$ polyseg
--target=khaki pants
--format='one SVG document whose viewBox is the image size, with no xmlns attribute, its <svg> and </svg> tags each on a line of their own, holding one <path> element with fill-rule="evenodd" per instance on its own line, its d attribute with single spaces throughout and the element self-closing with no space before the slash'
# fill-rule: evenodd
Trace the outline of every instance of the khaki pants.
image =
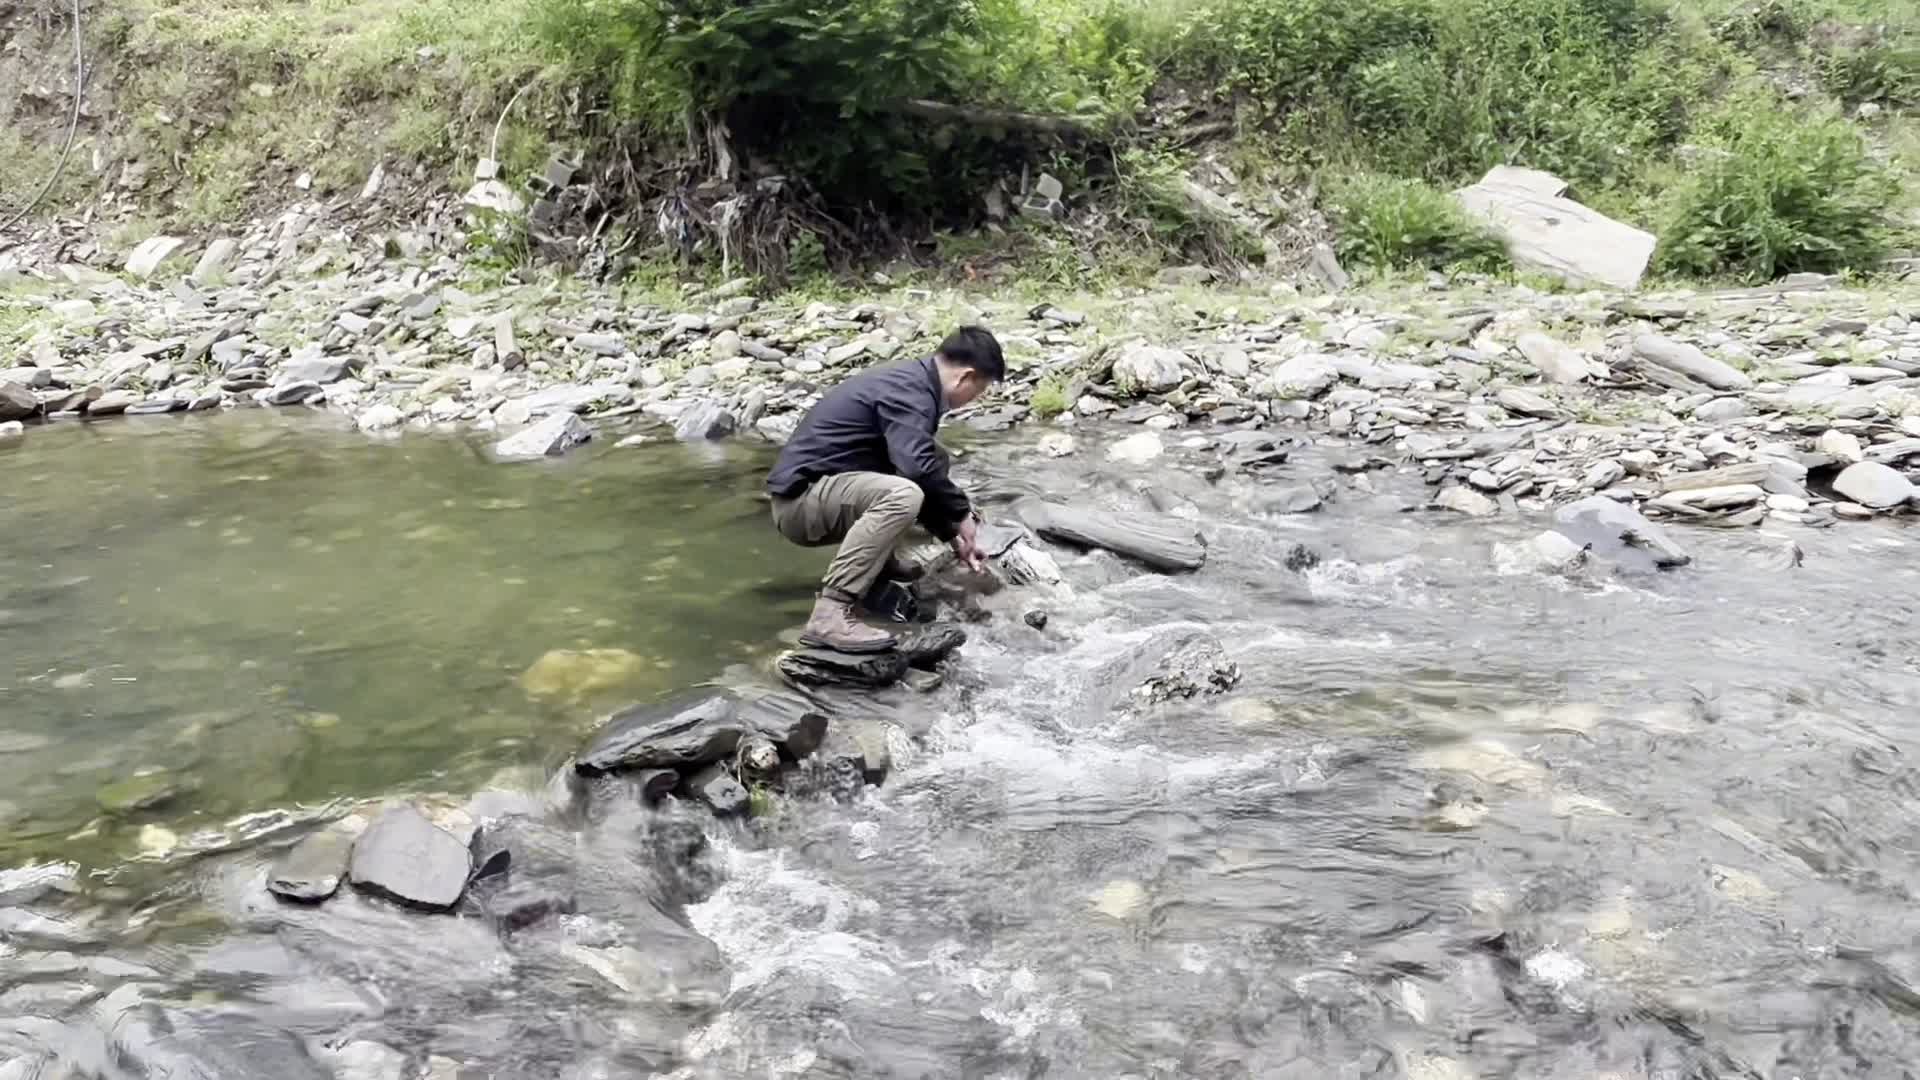
<svg viewBox="0 0 1920 1080">
<path fill-rule="evenodd" d="M 854 472 L 822 477 L 796 497 L 772 499 L 772 514 L 777 530 L 790 541 L 810 548 L 837 543 L 841 545 L 823 580 L 822 594 L 840 602 L 857 603 L 880 576 L 900 537 L 916 522 L 925 496 L 916 483 L 901 477 L 871 472 Z"/>
</svg>

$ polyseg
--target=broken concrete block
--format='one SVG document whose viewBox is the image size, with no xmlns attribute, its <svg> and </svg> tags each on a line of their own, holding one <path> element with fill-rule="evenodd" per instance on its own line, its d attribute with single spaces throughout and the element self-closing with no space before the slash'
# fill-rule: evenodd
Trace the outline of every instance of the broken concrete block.
<svg viewBox="0 0 1920 1080">
<path fill-rule="evenodd" d="M 145 279 L 152 276 L 163 262 L 177 251 L 185 243 L 182 239 L 166 236 L 154 236 L 140 243 L 128 257 L 124 267 L 127 273 L 139 279 Z"/>
<path fill-rule="evenodd" d="M 1602 285 L 1624 290 L 1636 289 L 1655 250 L 1656 238 L 1650 233 L 1622 223 L 1565 198 L 1541 193 L 1551 185 L 1539 176 L 1523 176 L 1519 182 L 1498 180 L 1494 172 L 1477 184 L 1455 191 L 1455 197 L 1465 210 L 1502 237 L 1516 266 L 1542 271 L 1577 284 Z"/>
<path fill-rule="evenodd" d="M 1049 174 L 1043 173 L 1036 179 L 1034 191 L 1037 195 L 1048 201 L 1060 201 L 1064 195 L 1064 188 L 1061 181 Z"/>
</svg>

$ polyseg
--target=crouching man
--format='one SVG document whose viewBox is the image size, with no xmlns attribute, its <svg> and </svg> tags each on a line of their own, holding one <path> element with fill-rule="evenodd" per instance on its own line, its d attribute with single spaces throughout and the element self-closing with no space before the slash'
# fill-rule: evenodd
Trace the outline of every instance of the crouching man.
<svg viewBox="0 0 1920 1080">
<path fill-rule="evenodd" d="M 985 568 L 975 537 L 977 521 L 967 496 L 949 477 L 949 461 L 933 439 L 943 414 L 968 404 L 1004 376 L 1003 350 L 990 331 L 965 326 L 946 338 L 932 357 L 867 370 L 837 385 L 803 417 L 766 480 L 775 525 L 784 538 L 808 548 L 839 544 L 801 637 L 802 644 L 852 653 L 884 652 L 897 644 L 894 635 L 860 621 L 857 605 L 884 572 L 901 579 L 912 575 L 894 556 L 897 541 L 916 521 L 933 535 L 951 544 L 956 555 L 973 570 Z"/>
</svg>

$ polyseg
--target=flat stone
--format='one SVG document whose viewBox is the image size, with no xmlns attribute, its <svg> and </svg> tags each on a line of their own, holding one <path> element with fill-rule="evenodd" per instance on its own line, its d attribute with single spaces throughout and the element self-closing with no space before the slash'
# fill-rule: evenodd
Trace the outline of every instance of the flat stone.
<svg viewBox="0 0 1920 1080">
<path fill-rule="evenodd" d="M 860 688 L 882 688 L 899 682 L 910 666 L 904 653 L 894 650 L 871 654 L 853 655 L 824 649 L 804 648 L 782 654 L 776 661 L 776 670 L 784 677 L 797 685 L 808 686 L 838 685 Z"/>
<path fill-rule="evenodd" d="M 1112 377 L 1113 384 L 1124 392 L 1143 393 L 1164 393 L 1175 389 L 1183 382 L 1192 363 L 1187 355 L 1177 350 L 1138 343 L 1126 350 L 1113 364 Z"/>
<path fill-rule="evenodd" d="M 1862 461 L 1849 466 L 1838 475 L 1833 484 L 1835 491 L 1863 507 L 1875 510 L 1886 510 L 1912 501 L 1915 495 L 1914 485 L 1902 474 L 1886 465 L 1870 461 Z"/>
<path fill-rule="evenodd" d="M 1615 220 L 1570 199 L 1548 193 L 1541 181 L 1530 177 L 1516 182 L 1512 173 L 1490 172 L 1478 183 L 1454 192 L 1454 197 L 1467 213 L 1500 235 L 1514 264 L 1580 284 L 1598 284 L 1629 292 L 1637 288 L 1656 247 L 1656 238 L 1650 233 Z"/>
<path fill-rule="evenodd" d="M 231 267 L 240 249 L 236 239 L 223 237 L 211 242 L 199 260 L 190 277 L 193 284 L 202 288 L 215 284 Z"/>
<path fill-rule="evenodd" d="M 593 438 L 591 428 L 577 415 L 571 412 L 560 412 L 548 416 L 526 429 L 496 444 L 494 450 L 495 457 L 502 460 L 527 460 L 561 455 Z"/>
<path fill-rule="evenodd" d="M 127 273 L 135 278 L 144 279 L 152 276 L 163 262 L 180 249 L 185 243 L 183 239 L 167 236 L 154 236 L 140 243 L 128 257 L 124 267 Z"/>
<path fill-rule="evenodd" d="M 1742 508 L 1765 501 L 1766 491 L 1758 485 L 1739 484 L 1714 487 L 1700 487 L 1677 490 L 1661 495 L 1653 504 L 1668 507 L 1680 507 L 1698 510 L 1721 510 Z"/>
<path fill-rule="evenodd" d="M 363 828 L 337 823 L 332 826 L 309 834 L 275 861 L 268 878 L 268 889 L 276 895 L 289 900 L 312 903 L 322 901 L 332 896 L 346 876 L 349 857 Z"/>
<path fill-rule="evenodd" d="M 275 406 L 286 406 L 306 403 L 324 395 L 324 389 L 319 382 L 308 380 L 279 383 L 267 390 L 264 399 L 267 404 Z"/>
<path fill-rule="evenodd" d="M 1585 547 L 1558 532 L 1549 530 L 1541 533 L 1527 541 L 1495 544 L 1495 561 L 1503 567 L 1554 573 L 1563 573 L 1576 568 L 1585 562 L 1587 551 Z"/>
<path fill-rule="evenodd" d="M 167 772 L 151 772 L 111 783 L 100 788 L 95 795 L 100 808 L 110 814 L 128 814 L 159 807 L 178 797 L 185 789 L 185 785 L 177 778 Z"/>
<path fill-rule="evenodd" d="M 897 648 L 911 666 L 923 669 L 931 669 L 960 648 L 967 640 L 967 634 L 962 627 L 952 623 L 936 622 L 909 632 L 902 636 Z"/>
<path fill-rule="evenodd" d="M 829 718 L 802 696 L 783 692 L 765 694 L 742 703 L 739 708 L 738 720 L 743 729 L 771 741 L 787 760 L 798 760 L 812 753 L 825 739 L 829 726 Z"/>
<path fill-rule="evenodd" d="M 1501 407 L 1511 413 L 1538 418 L 1551 418 L 1559 415 L 1558 407 L 1538 394 L 1520 387 L 1505 387 L 1496 394 L 1496 401 Z"/>
<path fill-rule="evenodd" d="M 1107 451 L 1107 460 L 1137 465 L 1143 465 L 1160 456 L 1164 451 L 1164 445 L 1160 437 L 1152 431 L 1135 434 L 1110 445 Z"/>
<path fill-rule="evenodd" d="M 1604 495 L 1595 495 L 1561 507 L 1555 514 L 1555 529 L 1599 558 L 1629 566 L 1641 564 L 1651 568 L 1672 568 L 1688 565 L 1692 557 L 1665 530 L 1649 521 L 1637 511 Z"/>
<path fill-rule="evenodd" d="M 626 353 L 626 344 L 620 336 L 615 334 L 583 333 L 573 336 L 571 343 L 575 348 L 600 355 L 617 357 Z"/>
<path fill-rule="evenodd" d="M 354 363 L 352 357 L 320 357 L 291 361 L 280 369 L 280 379 L 287 382 L 310 382 L 320 385 L 330 385 L 346 377 Z"/>
<path fill-rule="evenodd" d="M 1850 433 L 1835 429 L 1829 429 L 1821 434 L 1816 441 L 1816 448 L 1819 452 L 1827 454 L 1839 462 L 1856 463 L 1865 459 L 1865 452 L 1859 439 Z"/>
<path fill-rule="evenodd" d="M 468 846 L 450 833 L 435 826 L 414 806 L 405 806 L 383 813 L 360 837 L 351 855 L 349 877 L 356 889 L 412 907 L 440 912 L 454 907 L 464 892 L 473 867 Z"/>
<path fill-rule="evenodd" d="M 675 437 L 682 441 L 701 441 L 722 439 L 731 435 L 737 430 L 737 418 L 719 403 L 711 401 L 702 401 L 691 406 L 675 421 Z"/>
<path fill-rule="evenodd" d="M 1517 348 L 1548 382 L 1565 385 L 1579 383 L 1589 375 L 1586 358 L 1569 346 L 1543 333 L 1536 332 L 1521 335 L 1516 342 Z"/>
<path fill-rule="evenodd" d="M 1751 415 L 1751 406 L 1740 397 L 1718 397 L 1695 407 L 1691 415 L 1697 420 L 1708 423 L 1718 423 Z"/>
<path fill-rule="evenodd" d="M 1434 505 L 1440 508 L 1454 511 L 1476 517 L 1490 516 L 1498 512 L 1499 506 L 1493 499 L 1464 485 L 1456 485 L 1443 490 L 1436 499 Z"/>
<path fill-rule="evenodd" d="M 1259 382 L 1257 392 L 1267 398 L 1310 400 L 1325 392 L 1338 378 L 1338 369 L 1330 357 L 1317 354 L 1306 354 L 1288 359 Z"/>
<path fill-rule="evenodd" d="M 33 416 L 41 410 L 41 403 L 39 398 L 30 387 L 19 382 L 7 381 L 0 381 L 0 421 L 17 421 Z"/>
<path fill-rule="evenodd" d="M 85 413 L 91 417 L 102 417 L 122 414 L 142 399 L 138 394 L 129 390 L 114 390 L 102 394 L 86 404 Z"/>
<path fill-rule="evenodd" d="M 1635 355 L 1650 363 L 1680 374 L 1718 390 L 1747 390 L 1753 386 L 1748 376 L 1727 364 L 1711 357 L 1695 346 L 1675 341 L 1658 334 L 1646 333 L 1634 338 L 1633 347 Z"/>
<path fill-rule="evenodd" d="M 707 767 L 688 778 L 684 786 L 690 796 L 707 807 L 719 817 L 735 816 L 746 813 L 751 801 L 748 791 L 735 779 L 717 764 Z"/>
<path fill-rule="evenodd" d="M 1310 484 L 1298 484 L 1267 490 L 1263 490 L 1254 496 L 1254 505 L 1259 512 L 1273 514 L 1297 514 L 1313 512 L 1321 508 L 1323 501 L 1318 491 Z"/>
<path fill-rule="evenodd" d="M 732 695 L 720 692 L 697 692 L 658 703 L 630 707 L 612 716 L 597 737 L 575 760 L 575 772 L 591 777 L 619 771 L 658 768 L 688 769 L 721 760 L 734 751 L 747 729 L 741 719 L 739 701 Z"/>
</svg>

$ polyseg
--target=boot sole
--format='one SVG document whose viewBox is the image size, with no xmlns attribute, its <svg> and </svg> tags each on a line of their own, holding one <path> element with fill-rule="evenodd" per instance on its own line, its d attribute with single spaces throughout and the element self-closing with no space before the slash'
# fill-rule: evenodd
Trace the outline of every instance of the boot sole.
<svg viewBox="0 0 1920 1080">
<path fill-rule="evenodd" d="M 897 647 L 897 642 L 892 639 L 862 644 L 836 643 L 823 638 L 808 634 L 802 634 L 799 639 L 801 645 L 852 655 L 865 655 L 891 651 Z"/>
</svg>

